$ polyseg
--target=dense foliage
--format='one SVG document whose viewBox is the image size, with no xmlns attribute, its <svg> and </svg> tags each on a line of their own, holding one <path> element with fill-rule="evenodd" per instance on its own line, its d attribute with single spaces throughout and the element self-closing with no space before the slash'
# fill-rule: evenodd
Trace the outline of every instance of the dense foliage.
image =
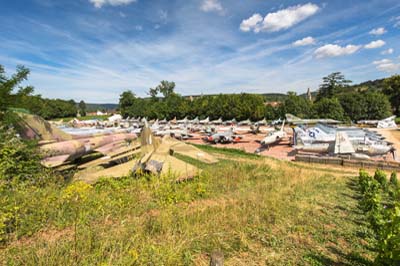
<svg viewBox="0 0 400 266">
<path fill-rule="evenodd" d="M 59 99 L 47 99 L 43 98 L 39 95 L 33 95 L 35 89 L 31 86 L 19 86 L 23 81 L 27 80 L 30 70 L 22 66 L 18 66 L 15 74 L 10 77 L 6 77 L 5 69 L 0 64 L 0 116 L 5 116 L 9 108 L 22 108 L 28 110 L 33 113 L 41 116 L 46 119 L 75 116 L 77 112 L 76 103 L 72 100 L 67 101 Z"/>
<path fill-rule="evenodd" d="M 160 118 L 164 118 L 171 119 L 175 117 L 182 118 L 186 116 L 195 117 L 197 116 L 202 118 L 209 117 L 214 120 L 220 118 L 227 119 L 235 118 L 238 119 L 251 119 L 255 120 L 260 119 L 265 116 L 265 109 L 263 96 L 251 94 L 226 95 L 206 96 L 197 97 L 192 99 L 181 96 L 173 91 L 176 84 L 163 81 L 156 89 L 150 89 L 151 98 L 138 98 L 130 91 L 126 91 L 121 94 L 120 101 L 120 110 L 123 116 L 137 117 Z M 160 92 L 163 97 L 157 97 Z"/>
<path fill-rule="evenodd" d="M 400 187 L 398 184 L 396 173 L 392 173 L 389 183 L 385 173 L 379 170 L 378 169 L 373 177 L 364 171 L 360 171 L 359 178 L 359 189 L 362 195 L 360 202 L 360 207 L 365 214 L 370 227 L 373 231 L 375 240 L 374 244 L 374 248 L 378 254 L 375 261 L 377 265 L 399 265 L 400 261 Z"/>
<path fill-rule="evenodd" d="M 121 94 L 119 104 L 123 117 L 146 117 L 152 119 L 156 118 L 160 119 L 167 118 L 167 119 L 188 117 L 193 118 L 197 117 L 215 119 L 230 119 L 234 118 L 238 120 L 249 119 L 255 121 L 264 117 L 270 120 L 282 118 L 288 113 L 304 118 L 330 118 L 345 121 L 356 121 L 366 119 L 382 119 L 391 115 L 393 110 L 397 110 L 395 106 L 399 98 L 398 79 L 394 76 L 382 82 L 372 82 L 373 86 L 370 90 L 366 87 L 369 83 L 362 85 L 348 86 L 352 82 L 348 80 L 339 71 L 325 76 L 315 99 L 310 101 L 305 95 L 298 95 L 294 92 L 290 92 L 284 97 L 278 94 L 280 102 L 277 104 L 265 95 L 245 94 L 247 93 L 237 94 L 204 95 L 193 97 L 183 97 L 175 92 L 175 82 L 162 81 L 157 87 L 149 90 L 150 98 L 139 98 L 131 91 L 126 91 Z M 378 90 L 377 86 L 382 86 Z"/>
</svg>

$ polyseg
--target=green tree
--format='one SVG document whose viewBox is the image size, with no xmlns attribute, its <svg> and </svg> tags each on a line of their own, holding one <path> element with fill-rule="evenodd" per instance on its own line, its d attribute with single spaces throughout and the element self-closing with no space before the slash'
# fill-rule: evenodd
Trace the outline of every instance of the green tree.
<svg viewBox="0 0 400 266">
<path fill-rule="evenodd" d="M 327 118 L 339 120 L 344 120 L 344 111 L 342 107 L 337 98 L 324 98 L 314 104 L 313 106 L 314 112 L 318 117 L 323 118 Z"/>
<path fill-rule="evenodd" d="M 391 77 L 384 80 L 384 88 L 383 92 L 387 95 L 388 95 L 390 101 L 393 109 L 394 109 L 396 115 L 400 115 L 400 75 L 395 75 Z"/>
<path fill-rule="evenodd" d="M 346 115 L 350 120 L 355 121 L 363 119 L 382 119 L 386 117 L 390 116 L 391 112 L 390 102 L 388 100 L 387 96 L 379 92 L 373 91 L 367 91 L 362 93 L 358 92 L 353 92 L 339 95 L 339 101 L 343 108 Z"/>
<path fill-rule="evenodd" d="M 132 91 L 128 90 L 129 91 L 125 91 L 120 95 L 119 102 L 119 108 L 121 113 L 123 117 L 134 116 L 136 115 L 131 113 L 130 114 L 130 109 L 134 106 L 136 98 L 135 94 Z"/>
<path fill-rule="evenodd" d="M 159 84 L 156 88 L 159 93 L 163 94 L 164 98 L 168 98 L 168 97 L 176 92 L 174 92 L 175 86 L 175 84 L 176 83 L 163 80 L 163 81 L 160 82 L 160 86 Z"/>
<path fill-rule="evenodd" d="M 339 72 L 335 72 L 325 77 L 323 77 L 323 82 L 320 86 L 317 96 L 317 101 L 320 100 L 325 97 L 330 98 L 334 97 L 337 93 L 339 93 L 343 92 L 346 87 L 351 83 L 351 81 L 345 79 L 344 75 Z"/>
<path fill-rule="evenodd" d="M 288 96 L 283 103 L 278 109 L 279 116 L 283 118 L 287 113 L 304 118 L 302 117 L 309 117 L 312 115 L 311 102 L 306 99 L 305 97 L 299 96 L 294 92 L 288 92 Z"/>
<path fill-rule="evenodd" d="M 11 118 L 10 114 L 7 115 L 8 108 L 15 107 L 16 104 L 20 95 L 30 94 L 34 89 L 31 87 L 20 87 L 19 94 L 15 95 L 12 93 L 14 89 L 25 80 L 26 80 L 29 74 L 29 70 L 23 66 L 17 66 L 16 73 L 9 77 L 6 76 L 4 67 L 0 65 L 0 121 L 4 121 L 6 117 Z"/>
<path fill-rule="evenodd" d="M 86 108 L 87 110 L 86 104 L 82 99 L 79 103 L 79 111 L 81 115 L 82 116 L 86 116 Z"/>
</svg>

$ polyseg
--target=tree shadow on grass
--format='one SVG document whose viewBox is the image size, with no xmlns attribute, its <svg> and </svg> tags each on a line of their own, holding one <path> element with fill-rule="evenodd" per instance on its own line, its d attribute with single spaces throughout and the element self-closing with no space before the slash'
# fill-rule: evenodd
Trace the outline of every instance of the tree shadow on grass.
<svg viewBox="0 0 400 266">
<path fill-rule="evenodd" d="M 364 257 L 360 254 L 356 252 L 353 252 L 353 251 L 347 254 L 343 252 L 335 247 L 329 247 L 328 250 L 339 257 L 344 259 L 342 260 L 346 261 L 346 263 L 342 265 L 362 266 L 372 266 L 373 264 L 374 263 Z"/>
</svg>

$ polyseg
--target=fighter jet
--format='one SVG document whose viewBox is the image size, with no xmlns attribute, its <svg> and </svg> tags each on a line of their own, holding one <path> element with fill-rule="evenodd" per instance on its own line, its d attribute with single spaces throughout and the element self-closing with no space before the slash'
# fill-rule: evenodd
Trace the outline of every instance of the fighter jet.
<svg viewBox="0 0 400 266">
<path fill-rule="evenodd" d="M 246 120 L 241 121 L 237 124 L 240 126 L 247 126 L 252 125 L 252 121 L 251 123 L 250 119 L 248 119 Z"/>
<path fill-rule="evenodd" d="M 223 124 L 226 125 L 233 125 L 237 124 L 237 122 L 235 118 L 232 118 L 234 119 L 224 121 Z"/>
<path fill-rule="evenodd" d="M 201 120 L 200 119 L 199 123 L 205 125 L 210 123 L 209 117 L 205 118 L 207 119 Z"/>
<path fill-rule="evenodd" d="M 159 121 L 159 124 L 167 124 L 168 122 L 165 117 L 164 119 Z"/>
<path fill-rule="evenodd" d="M 187 121 L 190 123 L 188 124 L 199 124 L 199 122 L 200 122 L 198 117 L 197 117 L 192 120 Z"/>
<path fill-rule="evenodd" d="M 382 142 L 375 142 L 367 141 L 355 143 L 351 141 L 346 131 L 336 131 L 336 137 L 334 142 L 326 143 L 306 144 L 302 143 L 293 147 L 297 150 L 308 152 L 324 153 L 336 155 L 350 155 L 355 158 L 362 159 L 367 159 L 371 156 L 378 156 L 385 155 L 390 152 L 394 152 L 394 148 L 388 143 Z"/>
<path fill-rule="evenodd" d="M 273 144 L 278 143 L 283 139 L 287 137 L 287 135 L 285 131 L 284 130 L 285 121 L 283 121 L 281 128 L 278 132 L 278 130 L 270 132 L 267 135 L 260 143 L 262 146 L 266 146 L 268 150 L 269 148 L 269 146 Z"/>
<path fill-rule="evenodd" d="M 397 128 L 397 126 L 395 122 L 396 116 L 390 116 L 390 117 L 380 120 L 361 120 L 357 121 L 357 124 L 366 125 L 375 126 L 378 128 Z"/>
<path fill-rule="evenodd" d="M 262 126 L 260 125 L 266 125 L 267 124 L 267 120 L 265 118 L 262 120 L 258 121 L 254 124 L 258 125 Z"/>
<path fill-rule="evenodd" d="M 136 134 L 128 133 L 121 133 L 97 135 L 74 135 L 67 133 L 52 125 L 40 117 L 35 115 L 19 114 L 21 118 L 19 129 L 20 136 L 27 139 L 35 139 L 39 140 L 39 148 L 42 152 L 44 157 L 42 164 L 47 167 L 54 167 L 59 166 L 67 162 L 71 162 L 78 158 L 95 151 L 105 154 L 116 151 L 116 150 L 125 148 L 129 145 L 127 143 L 132 141 L 137 138 Z"/>
<path fill-rule="evenodd" d="M 198 174 L 201 170 L 189 163 L 182 161 L 174 156 L 176 154 L 180 154 L 205 163 L 210 164 L 218 162 L 213 156 L 191 145 L 175 140 L 168 136 L 164 137 L 160 140 L 154 137 L 146 124 L 142 131 L 141 140 L 141 145 L 142 157 L 134 164 L 132 171 L 135 174 L 139 174 L 145 172 L 149 172 L 155 174 L 164 174 L 175 175 L 178 180 L 189 178 Z"/>
<path fill-rule="evenodd" d="M 97 137 L 63 141 L 41 145 L 39 148 L 44 156 L 42 164 L 47 167 L 54 167 L 59 166 L 67 162 L 71 162 L 85 155 L 95 151 L 104 155 L 128 147 L 127 142 L 133 141 L 137 138 L 137 134 L 115 134 L 113 135 L 101 136 Z"/>
<path fill-rule="evenodd" d="M 187 117 L 183 118 L 185 119 L 177 120 L 177 122 L 175 123 L 180 124 L 187 124 L 189 121 Z"/>
<path fill-rule="evenodd" d="M 319 123 L 330 124 L 340 124 L 341 122 L 341 121 L 330 119 L 303 119 L 295 116 L 291 114 L 286 114 L 286 120 L 288 123 L 297 125 L 300 124 L 315 124 Z"/>
<path fill-rule="evenodd" d="M 206 137 L 205 138 L 206 141 L 212 143 L 216 144 L 219 143 L 223 144 L 228 143 L 235 143 L 239 142 L 242 138 L 242 136 L 236 135 L 233 130 L 233 128 L 230 129 L 222 133 L 217 133 L 210 135 Z"/>
<path fill-rule="evenodd" d="M 223 123 L 222 118 L 219 118 L 219 119 L 211 121 L 210 123 L 214 125 L 219 125 Z"/>
<path fill-rule="evenodd" d="M 174 137 L 181 140 L 186 139 L 192 138 L 193 136 L 193 135 L 189 133 L 187 129 L 165 129 L 167 130 L 163 130 L 153 131 L 155 136 L 159 136 L 163 137 L 164 136 L 169 136 Z"/>
<path fill-rule="evenodd" d="M 260 125 L 256 123 L 257 124 L 251 125 L 250 126 L 250 130 L 248 131 L 249 133 L 257 135 L 257 134 L 261 132 L 260 129 Z"/>
</svg>

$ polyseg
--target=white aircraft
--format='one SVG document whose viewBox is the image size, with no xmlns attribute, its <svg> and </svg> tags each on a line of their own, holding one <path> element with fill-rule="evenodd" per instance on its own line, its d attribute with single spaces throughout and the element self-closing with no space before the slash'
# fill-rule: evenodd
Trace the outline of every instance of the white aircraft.
<svg viewBox="0 0 400 266">
<path fill-rule="evenodd" d="M 306 143 L 302 143 L 302 145 L 297 145 L 294 147 L 295 149 L 307 152 L 326 153 L 330 153 L 336 155 L 350 155 L 355 158 L 363 159 L 367 159 L 371 156 L 385 155 L 390 152 L 394 152 L 394 149 L 389 143 L 369 141 L 367 140 L 363 142 L 362 141 L 355 143 L 351 141 L 346 131 L 337 131 L 335 141 L 328 143 L 318 143 L 314 144 Z"/>
<path fill-rule="evenodd" d="M 264 118 L 265 119 L 256 122 L 255 124 L 258 125 L 266 125 L 267 124 L 267 120 Z"/>
<path fill-rule="evenodd" d="M 331 119 L 303 119 L 295 116 L 291 114 L 286 114 L 286 121 L 289 123 L 297 125 L 298 124 L 315 124 L 319 123 L 330 124 L 339 124 L 342 122 L 337 120 Z"/>
<path fill-rule="evenodd" d="M 377 126 L 377 128 L 397 128 L 397 126 L 395 122 L 396 116 L 392 116 L 382 120 L 361 120 L 357 121 L 357 124 L 360 124 Z"/>
<path fill-rule="evenodd" d="M 175 123 L 180 124 L 187 124 L 189 121 L 187 117 L 185 117 L 185 118 L 181 120 L 177 120 L 177 122 Z"/>
<path fill-rule="evenodd" d="M 283 138 L 286 138 L 287 136 L 286 132 L 284 130 L 285 121 L 283 121 L 281 128 L 279 131 L 275 131 L 269 132 L 265 138 L 260 142 L 262 146 L 267 146 L 268 149 L 270 145 L 273 144 L 280 142 Z"/>
<path fill-rule="evenodd" d="M 211 121 L 210 123 L 216 125 L 222 124 L 223 123 L 222 118 L 219 118 L 219 119 Z"/>
<path fill-rule="evenodd" d="M 252 124 L 253 123 L 249 120 L 251 119 L 248 119 L 246 120 L 241 121 L 237 124 L 240 126 L 248 126 Z"/>
<path fill-rule="evenodd" d="M 390 117 L 379 121 L 377 127 L 380 128 L 397 128 L 397 126 L 395 122 L 396 116 L 392 116 Z"/>
<path fill-rule="evenodd" d="M 201 120 L 198 122 L 201 124 L 209 124 L 210 122 L 209 117 L 205 118 L 207 119 Z"/>
</svg>

